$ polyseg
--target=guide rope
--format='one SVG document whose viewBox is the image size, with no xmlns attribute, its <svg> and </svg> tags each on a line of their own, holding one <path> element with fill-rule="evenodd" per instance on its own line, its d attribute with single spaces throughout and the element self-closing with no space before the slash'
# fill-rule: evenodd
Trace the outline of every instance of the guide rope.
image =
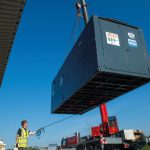
<svg viewBox="0 0 150 150">
<path fill-rule="evenodd" d="M 71 32 L 69 40 L 67 49 L 69 49 L 71 45 L 74 41 L 76 38 L 79 26 L 81 21 L 80 22 L 81 18 L 80 20 L 81 16 L 79 13 L 77 13 L 75 22 L 73 26 L 72 32 Z"/>
<path fill-rule="evenodd" d="M 67 120 L 75 116 L 76 115 L 72 115 L 68 117 L 57 121 L 44 126 L 40 128 L 36 131 L 36 134 L 37 138 L 40 138 L 42 133 L 45 133 L 45 129 L 59 123 Z"/>
<path fill-rule="evenodd" d="M 70 47 L 73 42 L 74 39 L 75 41 L 76 36 L 80 23 L 80 18 L 84 16 L 81 15 L 79 8 L 77 11 L 75 23 L 74 23 L 73 27 L 69 40 L 68 48 L 70 48 Z M 40 138 L 42 133 L 45 133 L 45 129 L 49 127 L 64 121 L 69 119 L 75 116 L 76 115 L 72 115 L 68 117 L 57 121 L 49 124 L 40 128 L 36 131 L 36 135 L 39 139 Z"/>
</svg>

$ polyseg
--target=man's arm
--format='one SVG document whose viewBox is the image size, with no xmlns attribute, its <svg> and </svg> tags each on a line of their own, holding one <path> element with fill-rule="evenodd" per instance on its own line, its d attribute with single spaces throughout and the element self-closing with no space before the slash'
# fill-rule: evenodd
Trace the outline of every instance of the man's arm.
<svg viewBox="0 0 150 150">
<path fill-rule="evenodd" d="M 19 138 L 21 135 L 21 129 L 19 129 L 16 136 L 16 147 L 18 147 L 18 142 Z"/>
</svg>

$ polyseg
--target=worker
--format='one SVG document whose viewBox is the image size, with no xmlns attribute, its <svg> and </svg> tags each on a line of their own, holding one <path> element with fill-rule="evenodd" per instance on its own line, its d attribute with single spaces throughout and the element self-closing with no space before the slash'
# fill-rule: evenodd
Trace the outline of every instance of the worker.
<svg viewBox="0 0 150 150">
<path fill-rule="evenodd" d="M 23 120 L 21 123 L 21 125 L 22 127 L 18 130 L 16 138 L 16 147 L 20 150 L 27 150 L 28 144 L 28 139 L 29 135 L 34 135 L 37 133 L 35 132 L 28 131 L 27 127 L 28 129 L 28 124 L 27 120 Z"/>
</svg>

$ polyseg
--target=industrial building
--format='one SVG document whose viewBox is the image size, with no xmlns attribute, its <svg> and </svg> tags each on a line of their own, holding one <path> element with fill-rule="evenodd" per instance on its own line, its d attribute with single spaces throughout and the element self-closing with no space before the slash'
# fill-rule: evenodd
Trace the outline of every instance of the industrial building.
<svg viewBox="0 0 150 150">
<path fill-rule="evenodd" d="M 23 10 L 25 4 L 25 0 L 0 0 L 0 84 L 1 86 L 4 75 L 8 62 L 8 61 L 11 51 L 15 38 L 17 31 L 21 18 Z"/>
</svg>

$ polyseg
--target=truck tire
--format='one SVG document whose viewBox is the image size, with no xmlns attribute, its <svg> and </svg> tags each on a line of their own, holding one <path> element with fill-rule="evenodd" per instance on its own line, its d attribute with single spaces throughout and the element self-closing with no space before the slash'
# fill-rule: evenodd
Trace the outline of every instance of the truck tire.
<svg viewBox="0 0 150 150">
<path fill-rule="evenodd" d="M 87 145 L 87 150 L 94 150 L 94 147 L 91 145 Z"/>
<path fill-rule="evenodd" d="M 101 144 L 96 144 L 94 148 L 94 150 L 101 150 Z"/>
</svg>

